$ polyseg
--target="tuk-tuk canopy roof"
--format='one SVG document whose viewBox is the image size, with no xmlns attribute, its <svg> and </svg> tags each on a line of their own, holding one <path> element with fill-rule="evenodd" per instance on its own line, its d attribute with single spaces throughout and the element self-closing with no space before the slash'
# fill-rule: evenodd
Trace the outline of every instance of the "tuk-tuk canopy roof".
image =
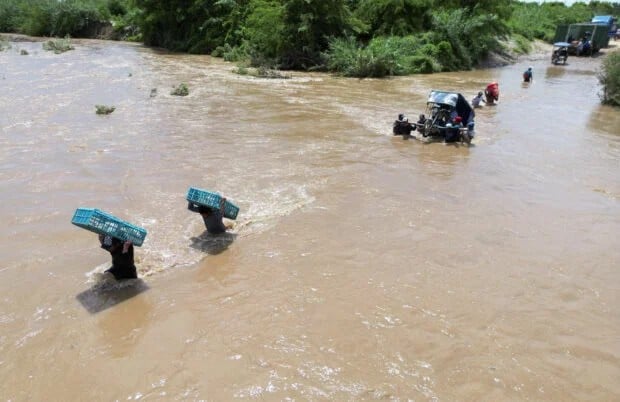
<svg viewBox="0 0 620 402">
<path fill-rule="evenodd" d="M 432 90 L 429 95 L 427 103 L 433 103 L 447 105 L 456 108 L 457 113 L 462 118 L 464 122 L 468 122 L 473 119 L 474 113 L 470 105 L 464 97 L 459 93 L 449 92 L 436 90 Z"/>
<path fill-rule="evenodd" d="M 429 95 L 427 103 L 433 103 L 444 104 L 449 105 L 453 107 L 456 107 L 458 100 L 460 94 L 456 93 L 446 92 L 444 91 L 432 90 Z"/>
</svg>

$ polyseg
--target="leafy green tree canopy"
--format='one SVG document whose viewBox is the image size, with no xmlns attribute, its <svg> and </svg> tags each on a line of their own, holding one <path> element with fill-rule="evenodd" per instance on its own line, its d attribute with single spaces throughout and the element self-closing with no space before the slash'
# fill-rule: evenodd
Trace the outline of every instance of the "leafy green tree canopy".
<svg viewBox="0 0 620 402">
<path fill-rule="evenodd" d="M 404 36 L 427 29 L 430 25 L 430 20 L 428 12 L 432 7 L 434 0 L 361 0 L 357 6 L 355 14 L 366 26 L 368 32 L 375 36 L 389 35 Z"/>
</svg>

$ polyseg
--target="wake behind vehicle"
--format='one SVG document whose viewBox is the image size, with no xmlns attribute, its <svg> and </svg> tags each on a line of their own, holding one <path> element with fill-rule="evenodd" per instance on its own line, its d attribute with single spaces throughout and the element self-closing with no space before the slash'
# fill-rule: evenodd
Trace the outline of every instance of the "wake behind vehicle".
<svg viewBox="0 0 620 402">
<path fill-rule="evenodd" d="M 551 60 L 552 64 L 560 64 L 558 63 L 566 64 L 568 56 L 569 48 L 571 44 L 567 42 L 557 42 L 553 44 L 553 48 Z"/>
<path fill-rule="evenodd" d="M 425 138 L 432 140 L 441 140 L 447 142 L 464 142 L 469 144 L 474 136 L 474 112 L 467 100 L 459 93 L 436 90 L 431 91 L 427 100 L 426 114 L 420 115 L 420 119 L 415 123 L 410 123 L 404 119 L 402 114 L 399 115 L 399 119 L 394 122 L 393 131 L 395 135 L 409 135 L 410 132 L 416 130 Z"/>
</svg>

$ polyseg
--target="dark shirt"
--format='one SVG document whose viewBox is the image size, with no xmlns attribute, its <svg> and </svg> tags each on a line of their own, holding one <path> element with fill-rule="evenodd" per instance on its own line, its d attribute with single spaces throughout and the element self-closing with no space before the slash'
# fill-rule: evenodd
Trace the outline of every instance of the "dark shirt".
<svg viewBox="0 0 620 402">
<path fill-rule="evenodd" d="M 112 273 L 116 279 L 126 279 L 137 278 L 137 271 L 134 262 L 134 252 L 133 245 L 130 245 L 126 253 L 123 253 L 123 242 L 120 240 L 113 237 L 110 243 L 109 237 L 102 243 L 101 247 L 109 252 L 112 257 L 112 267 L 106 271 Z"/>
<path fill-rule="evenodd" d="M 213 234 L 218 234 L 226 232 L 226 227 L 223 222 L 223 216 L 219 210 L 214 210 L 210 208 L 196 205 L 190 202 L 188 205 L 188 209 L 194 212 L 197 212 L 201 214 L 208 233 Z"/>
</svg>

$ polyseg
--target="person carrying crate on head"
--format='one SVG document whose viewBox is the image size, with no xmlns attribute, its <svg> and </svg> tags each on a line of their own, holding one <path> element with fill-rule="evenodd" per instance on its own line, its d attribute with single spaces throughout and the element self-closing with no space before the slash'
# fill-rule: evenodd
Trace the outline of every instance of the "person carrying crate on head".
<svg viewBox="0 0 620 402">
<path fill-rule="evenodd" d="M 101 248 L 109 252 L 112 257 L 112 266 L 104 272 L 114 275 L 116 280 L 137 278 L 137 272 L 134 262 L 134 254 L 133 249 L 134 245 L 138 247 L 142 245 L 146 237 L 147 233 L 145 229 L 131 224 L 108 213 L 98 209 L 92 208 L 78 208 L 75 212 L 73 217 L 71 223 L 77 226 L 92 232 L 97 233 Z"/>
<path fill-rule="evenodd" d="M 225 232 L 228 228 L 223 221 L 224 210 L 225 208 L 226 198 L 222 197 L 220 200 L 220 208 L 219 210 L 205 206 L 194 204 L 192 201 L 188 202 L 188 210 L 199 213 L 202 217 L 206 227 L 208 233 L 213 234 L 220 234 Z"/>
<path fill-rule="evenodd" d="M 112 267 L 105 271 L 110 273 L 114 276 L 116 280 L 127 279 L 133 279 L 137 278 L 137 271 L 134 262 L 134 253 L 132 241 L 123 241 L 117 238 L 99 234 L 99 240 L 102 248 L 108 251 L 112 257 Z"/>
</svg>

